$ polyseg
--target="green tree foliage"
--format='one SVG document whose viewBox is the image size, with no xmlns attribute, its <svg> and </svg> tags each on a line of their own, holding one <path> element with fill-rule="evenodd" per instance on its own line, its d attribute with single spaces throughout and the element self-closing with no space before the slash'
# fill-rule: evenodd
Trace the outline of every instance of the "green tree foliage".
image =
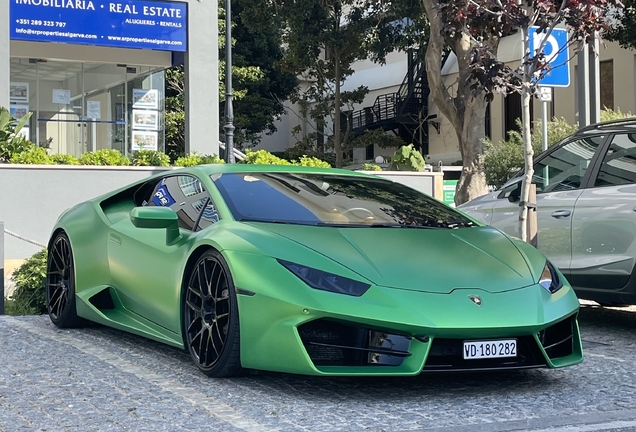
<svg viewBox="0 0 636 432">
<path fill-rule="evenodd" d="M 166 70 L 166 88 L 165 111 L 165 140 L 166 152 L 173 161 L 179 157 L 185 155 L 185 79 L 183 67 L 174 67 Z"/>
<path fill-rule="evenodd" d="M 281 70 L 279 63 L 283 57 L 281 21 L 274 15 L 267 14 L 267 8 L 254 9 L 250 0 L 234 0 L 232 4 L 235 25 L 232 30 L 232 36 L 236 42 L 233 47 L 233 67 L 239 71 L 250 67 L 258 68 L 260 75 L 251 78 L 247 77 L 237 82 L 233 82 L 235 90 L 242 96 L 235 101 L 234 106 L 235 143 L 244 148 L 258 143 L 260 133 L 271 134 L 277 131 L 274 121 L 284 114 L 284 108 L 279 100 L 286 100 L 299 84 L 295 74 Z M 225 57 L 224 44 L 220 54 L 222 61 Z M 223 119 L 225 105 L 222 104 L 221 114 Z M 233 78 L 238 77 L 235 71 Z"/>
<path fill-rule="evenodd" d="M 636 49 L 636 0 L 622 0 L 624 7 L 619 9 L 616 9 L 613 14 L 614 22 L 602 35 L 603 39 L 618 42 L 622 48 L 631 49 Z"/>
<path fill-rule="evenodd" d="M 246 13 L 242 4 L 252 0 L 233 0 L 232 5 L 233 26 L 232 31 L 232 66 L 235 136 L 235 144 L 238 148 L 247 147 L 258 143 L 260 133 L 270 134 L 276 131 L 274 122 L 284 112 L 279 100 L 286 100 L 297 84 L 296 77 L 292 73 L 281 71 L 277 66 L 282 57 L 281 27 L 275 17 L 264 12 L 267 8 L 251 9 Z M 173 160 L 185 154 L 185 123 L 184 100 L 185 95 L 184 72 L 182 66 L 167 70 L 166 127 L 166 151 Z M 220 134 L 223 134 L 225 90 L 225 17 L 224 2 L 220 2 L 218 22 L 219 28 L 219 93 L 221 104 L 219 108 Z"/>
<path fill-rule="evenodd" d="M 341 167 L 343 163 L 343 151 L 351 126 L 343 111 L 352 109 L 354 105 L 360 104 L 368 92 L 368 87 L 361 86 L 352 91 L 342 91 L 342 85 L 353 72 L 352 66 L 356 61 L 370 59 L 382 62 L 386 54 L 398 46 L 399 36 L 404 35 L 407 21 L 398 20 L 390 3 L 381 1 L 360 2 L 356 0 L 276 0 L 271 3 L 269 13 L 281 17 L 286 31 L 283 40 L 287 46 L 283 63 L 285 70 L 301 75 L 308 86 L 292 96 L 292 102 L 300 103 L 302 117 L 313 119 L 317 128 L 316 135 L 324 131 L 327 118 L 331 118 L 334 130 L 333 136 L 325 143 L 334 149 L 336 166 Z M 413 1 L 399 2 L 402 9 L 407 5 L 417 9 L 419 2 Z M 263 2 L 252 0 L 252 8 L 263 8 Z M 300 138 L 314 140 L 312 136 L 307 136 L 307 131 L 303 131 Z"/>
</svg>

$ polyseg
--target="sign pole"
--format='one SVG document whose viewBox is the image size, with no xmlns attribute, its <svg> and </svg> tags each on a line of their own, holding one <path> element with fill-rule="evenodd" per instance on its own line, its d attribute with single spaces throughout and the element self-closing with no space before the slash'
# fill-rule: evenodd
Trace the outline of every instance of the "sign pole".
<svg viewBox="0 0 636 432">
<path fill-rule="evenodd" d="M 548 120 L 548 116 L 547 112 L 548 108 L 548 102 L 544 100 L 542 102 L 542 149 L 543 151 L 547 150 L 548 146 L 548 126 L 547 124 Z"/>
<path fill-rule="evenodd" d="M 542 149 L 543 151 L 547 150 L 548 146 L 548 129 L 547 125 L 548 121 L 548 102 L 550 102 L 552 98 L 552 91 L 550 87 L 539 87 L 539 91 L 540 99 L 542 103 Z"/>
</svg>

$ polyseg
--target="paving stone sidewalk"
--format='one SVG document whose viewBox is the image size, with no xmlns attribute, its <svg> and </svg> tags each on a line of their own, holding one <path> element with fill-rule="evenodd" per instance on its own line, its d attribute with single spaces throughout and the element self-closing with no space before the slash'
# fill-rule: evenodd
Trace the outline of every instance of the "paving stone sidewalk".
<svg viewBox="0 0 636 432">
<path fill-rule="evenodd" d="M 210 379 L 198 372 L 185 352 L 129 334 L 99 326 L 75 330 L 59 330 L 45 317 L 0 317 L 0 431 L 38 430 L 43 431 L 169 431 L 214 429 L 224 431 L 402 431 L 429 430 L 462 431 L 561 430 L 636 430 L 636 311 L 585 307 L 581 313 L 581 326 L 586 345 L 586 361 L 581 365 L 565 369 L 453 374 L 429 374 L 408 378 L 325 378 L 266 373 L 231 379 Z"/>
</svg>

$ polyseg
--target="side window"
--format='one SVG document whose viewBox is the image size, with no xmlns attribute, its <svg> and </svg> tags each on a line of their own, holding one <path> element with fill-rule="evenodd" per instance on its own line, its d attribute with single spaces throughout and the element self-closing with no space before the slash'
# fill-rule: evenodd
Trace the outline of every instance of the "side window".
<svg viewBox="0 0 636 432">
<path fill-rule="evenodd" d="M 171 176 L 163 178 L 155 187 L 152 193 L 148 198 L 145 205 L 152 206 L 167 206 L 174 210 L 178 215 L 180 228 L 198 231 L 214 223 L 218 222 L 219 218 L 218 214 L 209 194 L 197 177 L 186 175 L 181 176 Z"/>
<path fill-rule="evenodd" d="M 540 193 L 578 189 L 599 145 L 603 142 L 604 136 L 596 136 L 575 140 L 556 150 L 534 165 L 534 174 L 533 181 L 537 186 L 537 192 Z"/>
<path fill-rule="evenodd" d="M 610 146 L 604 158 L 594 185 L 597 187 L 623 185 L 636 183 L 636 134 L 622 134 L 614 136 Z"/>
</svg>

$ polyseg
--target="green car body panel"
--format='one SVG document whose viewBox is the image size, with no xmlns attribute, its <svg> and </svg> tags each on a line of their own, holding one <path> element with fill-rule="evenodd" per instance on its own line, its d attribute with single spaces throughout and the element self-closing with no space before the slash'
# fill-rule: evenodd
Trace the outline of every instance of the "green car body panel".
<svg viewBox="0 0 636 432">
<path fill-rule="evenodd" d="M 228 173 L 284 173 L 337 175 L 364 178 L 376 177 L 344 170 L 281 166 L 234 165 L 199 166 L 162 173 L 73 207 L 59 217 L 51 238 L 61 231 L 67 234 L 73 252 L 77 316 L 181 348 L 185 347 L 182 311 L 184 284 L 195 262 L 205 250 L 216 249 L 226 261 L 237 290 L 240 334 L 240 364 L 245 368 L 317 375 L 414 375 L 426 370 L 427 357 L 436 338 L 469 340 L 493 340 L 524 337 L 534 340 L 545 361 L 543 366 L 553 368 L 577 364 L 584 360 L 577 320 L 579 301 L 564 276 L 556 271 L 564 286 L 552 294 L 537 283 L 546 265 L 546 257 L 529 245 L 487 226 L 453 229 L 412 229 L 316 226 L 237 221 L 212 178 Z M 196 233 L 182 229 L 176 233 L 164 228 L 139 228 L 132 223 L 137 207 L 127 192 L 161 177 L 178 174 L 195 176 L 208 191 L 218 211 L 219 221 Z M 407 355 L 399 365 L 316 366 L 304 345 L 298 328 L 317 319 L 397 334 L 410 338 Z M 370 285 L 361 297 L 311 288 L 279 261 L 289 261 Z M 541 332 L 566 319 L 572 323 L 571 350 L 559 357 L 549 356 L 539 339 Z M 105 291 L 113 304 L 100 308 L 99 300 Z M 479 296 L 479 305 L 469 298 Z"/>
</svg>

